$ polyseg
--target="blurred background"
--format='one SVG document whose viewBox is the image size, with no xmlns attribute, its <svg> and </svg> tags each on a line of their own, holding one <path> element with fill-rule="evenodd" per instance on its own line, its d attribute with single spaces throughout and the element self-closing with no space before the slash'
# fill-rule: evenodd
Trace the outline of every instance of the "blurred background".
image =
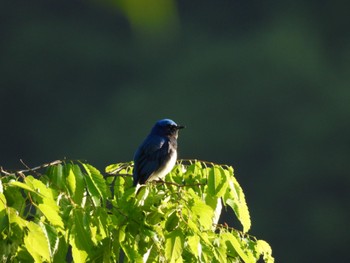
<svg viewBox="0 0 350 263">
<path fill-rule="evenodd" d="M 179 134 L 179 158 L 194 158 L 233 165 L 237 177 L 245 192 L 253 223 L 250 233 L 271 243 L 276 262 L 290 263 L 301 262 L 350 262 L 348 243 L 350 212 L 350 176 L 349 172 L 350 138 L 350 22 L 347 1 L 251 1 L 231 0 L 217 1 L 151 0 L 147 1 L 121 0 L 80 1 L 76 0 L 47 1 L 2 0 L 0 13 L 0 165 L 8 169 L 23 168 L 18 160 L 22 158 L 30 167 L 61 158 L 84 159 L 102 170 L 107 164 L 132 160 L 135 150 L 157 120 L 167 117 L 188 127 Z M 227 216 L 223 220 L 234 225 L 234 217 Z"/>
</svg>

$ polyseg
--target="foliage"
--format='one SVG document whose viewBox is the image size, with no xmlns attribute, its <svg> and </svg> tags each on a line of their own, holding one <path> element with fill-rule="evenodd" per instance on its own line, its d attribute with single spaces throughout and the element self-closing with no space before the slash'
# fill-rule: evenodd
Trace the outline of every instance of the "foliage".
<svg viewBox="0 0 350 263">
<path fill-rule="evenodd" d="M 83 262 L 250 262 L 257 262 L 261 256 L 265 262 L 274 263 L 269 244 L 248 234 L 251 224 L 250 218 L 243 191 L 234 176 L 232 167 L 197 161 L 180 161 L 166 178 L 165 182 L 153 182 L 136 188 L 132 186 L 132 163 L 121 163 L 107 166 L 105 177 L 94 167 L 86 163 L 70 161 L 57 161 L 40 167 L 14 172 L 9 172 L 1 169 L 2 176 L 0 182 L 0 253 L 2 262 L 62 262 L 66 261 Z M 218 224 L 222 206 L 233 210 L 244 230 L 240 231 L 226 225 Z M 44 174 L 38 172 L 47 166 Z"/>
</svg>

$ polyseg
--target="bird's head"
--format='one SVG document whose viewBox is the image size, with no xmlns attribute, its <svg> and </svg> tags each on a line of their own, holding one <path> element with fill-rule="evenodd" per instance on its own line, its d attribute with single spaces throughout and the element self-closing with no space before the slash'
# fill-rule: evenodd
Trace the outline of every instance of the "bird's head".
<svg viewBox="0 0 350 263">
<path fill-rule="evenodd" d="M 181 129 L 185 128 L 185 126 L 178 125 L 173 121 L 169 119 L 163 119 L 156 122 L 156 123 L 152 129 L 151 134 L 155 134 L 161 136 L 167 136 L 169 137 L 174 136 L 176 139 L 178 136 L 178 130 Z"/>
</svg>

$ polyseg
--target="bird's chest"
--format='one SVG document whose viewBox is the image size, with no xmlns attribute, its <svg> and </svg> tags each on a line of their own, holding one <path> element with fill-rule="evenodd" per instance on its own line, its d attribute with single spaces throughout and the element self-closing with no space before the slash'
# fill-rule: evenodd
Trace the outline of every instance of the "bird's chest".
<svg viewBox="0 0 350 263">
<path fill-rule="evenodd" d="M 177 154 L 176 150 L 171 150 L 173 151 L 170 151 L 169 157 L 167 161 L 166 160 L 163 166 L 162 166 L 156 171 L 151 175 L 148 181 L 158 180 L 160 179 L 164 179 L 167 174 L 172 170 L 175 165 L 177 158 Z"/>
</svg>

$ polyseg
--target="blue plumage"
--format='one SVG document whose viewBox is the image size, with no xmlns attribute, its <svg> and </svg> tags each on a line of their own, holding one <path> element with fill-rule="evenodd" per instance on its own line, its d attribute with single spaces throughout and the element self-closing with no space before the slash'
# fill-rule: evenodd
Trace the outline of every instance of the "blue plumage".
<svg viewBox="0 0 350 263">
<path fill-rule="evenodd" d="M 134 187 L 138 184 L 144 184 L 148 181 L 163 179 L 167 173 L 171 171 L 175 164 L 177 157 L 177 144 L 178 130 L 184 128 L 184 126 L 180 126 L 170 119 L 162 119 L 155 124 L 150 133 L 136 151 L 134 158 L 134 169 L 133 173 Z"/>
</svg>

